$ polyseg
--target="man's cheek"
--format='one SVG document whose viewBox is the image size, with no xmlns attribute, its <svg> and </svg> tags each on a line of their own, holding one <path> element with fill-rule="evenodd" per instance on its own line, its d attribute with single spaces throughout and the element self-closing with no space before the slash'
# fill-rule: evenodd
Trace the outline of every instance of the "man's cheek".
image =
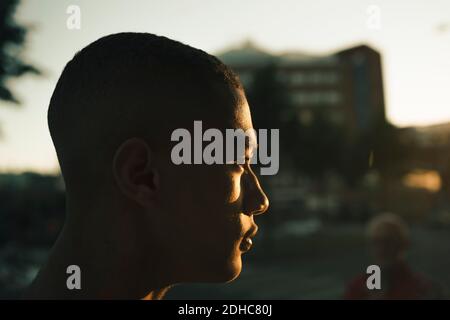
<svg viewBox="0 0 450 320">
<path fill-rule="evenodd" d="M 241 189 L 240 183 L 241 171 L 236 169 L 231 165 L 223 165 L 221 166 L 210 166 L 217 170 L 211 170 L 210 174 L 203 184 L 201 192 L 199 194 L 201 201 L 206 207 L 213 206 L 216 212 L 219 207 L 235 203 L 240 199 Z"/>
</svg>

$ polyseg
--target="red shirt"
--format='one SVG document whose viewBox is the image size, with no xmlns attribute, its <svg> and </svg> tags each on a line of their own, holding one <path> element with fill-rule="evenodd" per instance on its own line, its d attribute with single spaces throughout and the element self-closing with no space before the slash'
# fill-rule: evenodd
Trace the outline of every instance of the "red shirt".
<svg viewBox="0 0 450 320">
<path fill-rule="evenodd" d="M 389 275 L 383 274 L 383 268 L 381 271 L 381 289 L 377 290 L 378 289 L 368 290 L 366 282 L 369 275 L 365 274 L 360 275 L 351 281 L 347 287 L 344 297 L 346 299 L 357 299 L 361 300 L 372 299 L 384 299 L 388 300 L 403 299 L 429 299 L 433 298 L 433 284 L 423 276 L 421 274 L 415 273 L 408 267 L 406 263 L 400 263 L 390 270 Z M 389 276 L 389 281 L 383 281 L 383 277 Z"/>
</svg>

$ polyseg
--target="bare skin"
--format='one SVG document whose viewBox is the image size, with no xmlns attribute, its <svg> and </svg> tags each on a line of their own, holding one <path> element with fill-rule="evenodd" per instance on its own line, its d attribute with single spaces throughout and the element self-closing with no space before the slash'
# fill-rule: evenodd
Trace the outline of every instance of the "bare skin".
<svg viewBox="0 0 450 320">
<path fill-rule="evenodd" d="M 31 299 L 161 299 L 173 285 L 185 282 L 230 282 L 238 276 L 242 268 L 243 243 L 257 232 L 254 216 L 264 213 L 268 207 L 268 200 L 249 164 L 181 166 L 172 165 L 168 152 L 156 152 L 140 137 L 125 139 L 109 163 L 111 174 L 94 195 L 87 200 L 78 194 L 67 193 L 67 221 L 45 264 L 24 297 Z M 243 92 L 237 92 L 240 98 L 227 118 L 210 125 L 246 129 L 252 128 L 250 110 Z M 81 267 L 81 290 L 68 290 L 66 284 L 67 276 L 66 267 L 74 264 Z"/>
</svg>

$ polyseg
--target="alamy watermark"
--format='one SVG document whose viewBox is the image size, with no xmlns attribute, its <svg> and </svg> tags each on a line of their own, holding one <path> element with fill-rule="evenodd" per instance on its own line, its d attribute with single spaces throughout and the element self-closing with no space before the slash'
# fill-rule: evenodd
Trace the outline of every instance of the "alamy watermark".
<svg viewBox="0 0 450 320">
<path fill-rule="evenodd" d="M 79 266 L 77 265 L 69 265 L 66 270 L 66 273 L 69 274 L 69 275 L 66 281 L 66 285 L 67 289 L 72 290 L 77 289 L 75 290 L 80 290 L 81 288 L 81 270 Z"/>
<path fill-rule="evenodd" d="M 176 129 L 172 132 L 171 141 L 179 142 L 172 148 L 171 155 L 171 159 L 173 163 L 177 165 L 186 164 L 244 164 L 248 162 L 249 164 L 261 164 L 260 175 L 276 175 L 279 169 L 279 129 L 260 129 L 257 131 L 253 129 L 249 129 L 245 131 L 242 129 L 225 129 L 225 137 L 221 130 L 213 128 L 209 128 L 203 132 L 202 121 L 194 121 L 194 131 L 193 138 L 189 129 L 181 128 Z M 209 143 L 203 148 L 204 142 Z M 192 156 L 192 143 L 193 145 L 193 159 Z M 269 142 L 269 134 L 270 136 L 270 145 Z"/>
<path fill-rule="evenodd" d="M 380 30 L 381 28 L 381 9 L 378 5 L 372 4 L 373 5 L 369 5 L 366 9 L 367 16 L 366 25 L 368 29 L 373 30 Z"/>
<path fill-rule="evenodd" d="M 368 276 L 366 280 L 366 285 L 369 290 L 380 290 L 381 288 L 381 270 L 379 266 L 377 265 L 371 265 L 367 267 L 366 272 Z"/>
<path fill-rule="evenodd" d="M 67 29 L 72 30 L 80 30 L 81 28 L 81 10 L 79 6 L 77 5 L 69 5 L 66 10 L 66 13 L 69 15 L 66 21 L 66 25 Z"/>
</svg>

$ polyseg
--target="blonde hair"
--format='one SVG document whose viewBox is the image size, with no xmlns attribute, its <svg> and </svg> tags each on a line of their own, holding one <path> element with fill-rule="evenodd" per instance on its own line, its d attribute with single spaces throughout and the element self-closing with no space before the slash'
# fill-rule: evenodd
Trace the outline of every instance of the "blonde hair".
<svg viewBox="0 0 450 320">
<path fill-rule="evenodd" d="M 408 227 L 404 220 L 398 215 L 390 212 L 386 212 L 378 215 L 373 218 L 368 224 L 367 233 L 369 237 L 373 237 L 377 232 L 385 232 L 389 234 L 393 235 L 404 241 L 409 241 L 410 236 Z"/>
</svg>

